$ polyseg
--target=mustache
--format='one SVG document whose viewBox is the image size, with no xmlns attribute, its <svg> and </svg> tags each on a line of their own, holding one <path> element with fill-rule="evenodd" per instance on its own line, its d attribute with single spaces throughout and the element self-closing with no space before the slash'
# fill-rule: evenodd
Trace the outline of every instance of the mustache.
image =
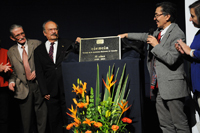
<svg viewBox="0 0 200 133">
<path fill-rule="evenodd" d="M 22 38 L 20 38 L 19 41 L 24 40 L 26 38 L 24 37 Z"/>
<path fill-rule="evenodd" d="M 52 34 L 50 35 L 52 36 L 58 36 L 58 34 L 54 33 Z"/>
</svg>

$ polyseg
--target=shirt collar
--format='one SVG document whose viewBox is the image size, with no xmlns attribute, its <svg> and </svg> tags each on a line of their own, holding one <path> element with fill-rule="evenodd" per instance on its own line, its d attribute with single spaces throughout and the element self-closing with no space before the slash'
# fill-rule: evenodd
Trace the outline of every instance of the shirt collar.
<svg viewBox="0 0 200 133">
<path fill-rule="evenodd" d="M 164 35 L 170 26 L 171 24 L 170 25 L 166 27 L 166 28 L 161 30 L 161 37 Z"/>
<path fill-rule="evenodd" d="M 21 48 L 23 46 L 26 48 L 28 47 L 27 40 L 24 45 L 18 44 L 20 43 L 16 43 L 19 45 L 17 46 Z"/>
<path fill-rule="evenodd" d="M 48 39 L 46 43 L 50 45 L 51 43 Z M 54 43 L 55 44 L 53 45 L 58 44 L 58 40 L 57 39 Z"/>
</svg>

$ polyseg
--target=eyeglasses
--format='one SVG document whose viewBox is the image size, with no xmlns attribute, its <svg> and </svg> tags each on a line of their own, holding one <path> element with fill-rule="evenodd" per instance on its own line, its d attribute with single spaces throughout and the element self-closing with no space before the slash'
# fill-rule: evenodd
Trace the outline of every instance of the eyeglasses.
<svg viewBox="0 0 200 133">
<path fill-rule="evenodd" d="M 154 18 L 158 18 L 160 16 L 164 14 L 155 14 Z"/>
</svg>

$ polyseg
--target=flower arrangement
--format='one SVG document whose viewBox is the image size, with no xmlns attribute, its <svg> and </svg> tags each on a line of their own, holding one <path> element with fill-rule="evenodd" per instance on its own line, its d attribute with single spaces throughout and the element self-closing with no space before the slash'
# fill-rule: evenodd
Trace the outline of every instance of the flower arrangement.
<svg viewBox="0 0 200 133">
<path fill-rule="evenodd" d="M 119 69 L 118 67 L 117 72 L 114 81 L 113 80 L 114 76 L 113 74 L 114 64 L 111 71 L 109 66 L 109 70 L 107 74 L 107 80 L 102 79 L 105 86 L 105 90 L 103 100 L 101 100 L 100 90 L 99 73 L 99 67 L 97 63 L 97 71 L 96 90 L 95 95 L 92 86 L 90 90 L 90 95 L 87 95 L 87 90 L 86 92 L 87 84 L 85 81 L 84 84 L 81 80 L 77 79 L 77 85 L 73 84 L 73 91 L 71 92 L 75 92 L 78 97 L 79 98 L 73 98 L 73 100 L 76 106 L 75 109 L 72 104 L 71 107 L 72 108 L 68 108 L 71 113 L 67 113 L 72 119 L 73 117 L 73 122 L 67 125 L 66 128 L 68 130 L 73 129 L 74 133 L 116 133 L 125 132 L 126 130 L 126 125 L 129 123 L 133 123 L 131 119 L 126 117 L 122 118 L 125 111 L 126 111 L 132 106 L 127 106 L 128 102 L 127 100 L 128 95 L 128 93 L 126 98 L 124 99 L 126 84 L 127 84 L 128 76 L 126 78 L 122 84 L 125 70 L 125 64 L 124 66 L 121 77 L 119 81 L 117 89 L 115 89 L 115 84 L 117 81 L 117 76 Z M 111 92 L 112 89 L 112 94 Z"/>
</svg>

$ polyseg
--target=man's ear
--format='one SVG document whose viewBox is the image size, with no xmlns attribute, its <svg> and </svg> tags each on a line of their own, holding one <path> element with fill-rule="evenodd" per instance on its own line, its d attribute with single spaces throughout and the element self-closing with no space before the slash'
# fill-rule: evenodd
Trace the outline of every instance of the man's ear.
<svg viewBox="0 0 200 133">
<path fill-rule="evenodd" d="M 168 15 L 164 15 L 166 16 L 166 19 L 168 22 L 171 16 L 170 14 L 166 14 Z"/>
<path fill-rule="evenodd" d="M 43 29 L 43 33 L 45 37 L 46 35 L 46 33 Z"/>
<path fill-rule="evenodd" d="M 12 36 L 10 36 L 10 39 L 14 41 L 16 41 L 16 39 Z"/>
</svg>

